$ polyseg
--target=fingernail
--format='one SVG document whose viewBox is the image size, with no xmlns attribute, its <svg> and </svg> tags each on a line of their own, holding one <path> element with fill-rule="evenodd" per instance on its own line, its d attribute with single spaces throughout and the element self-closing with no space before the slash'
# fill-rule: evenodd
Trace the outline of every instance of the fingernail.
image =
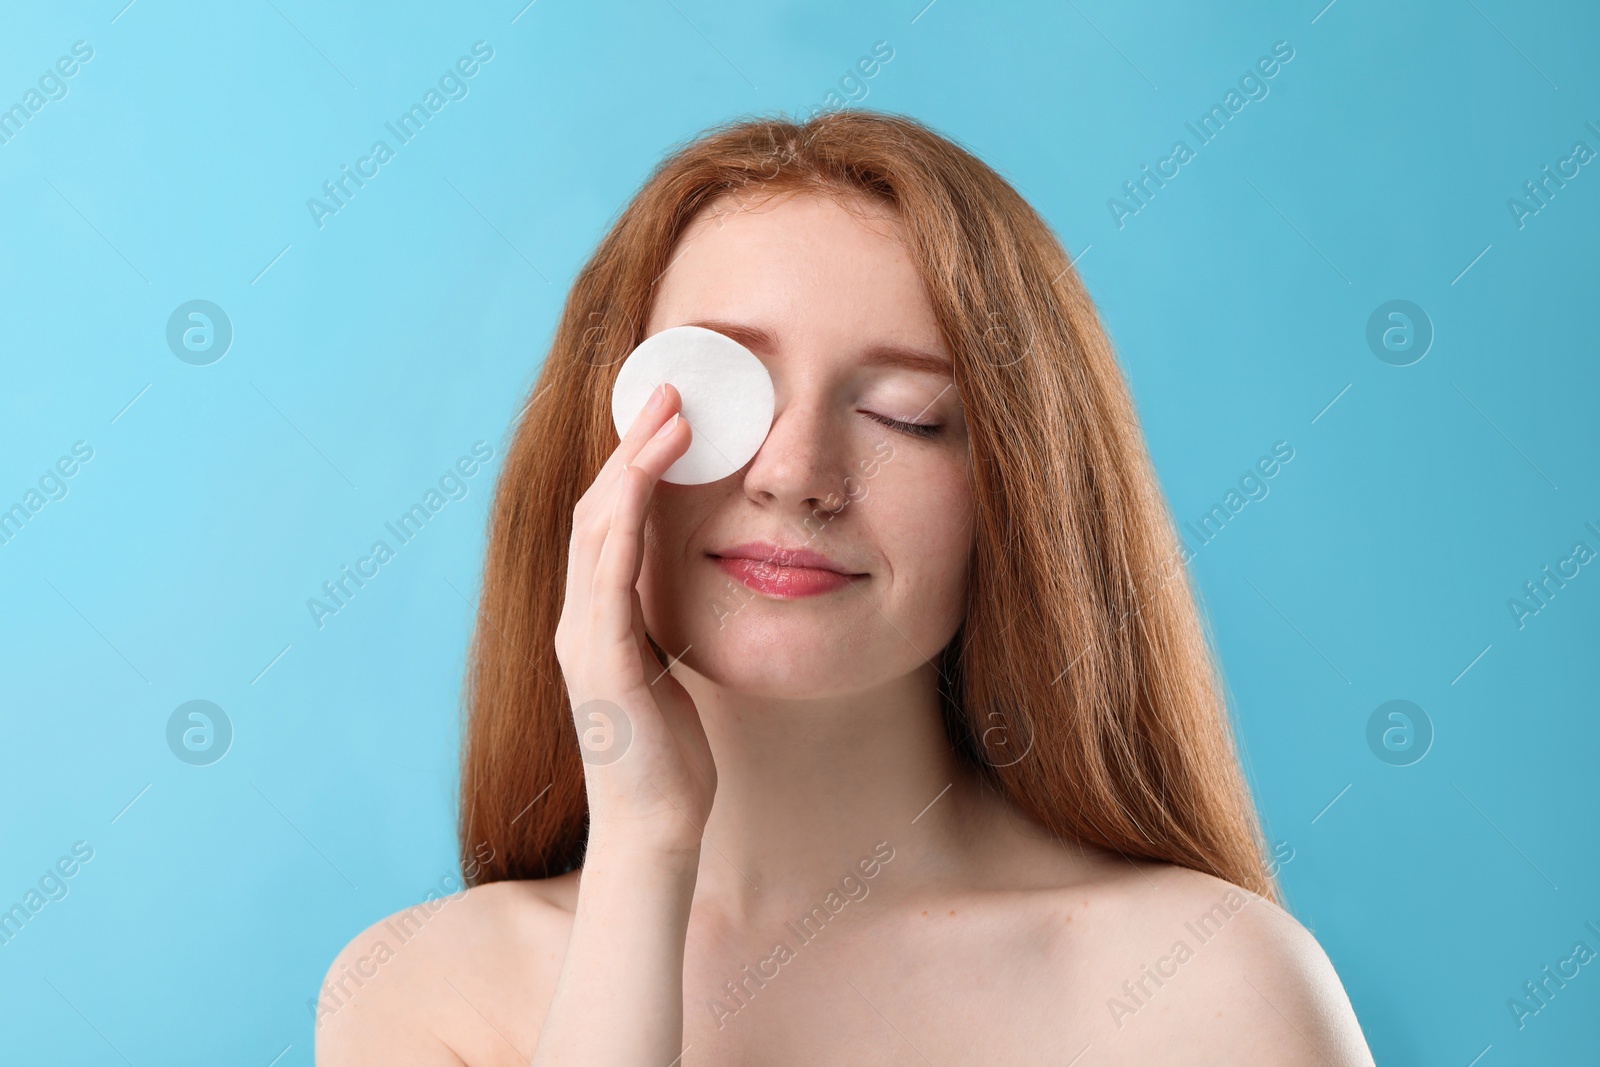
<svg viewBox="0 0 1600 1067">
<path fill-rule="evenodd" d="M 660 408 L 664 401 L 664 385 L 655 388 L 651 395 L 646 408 L 647 411 L 654 411 Z"/>
<path fill-rule="evenodd" d="M 655 437 L 660 438 L 667 436 L 673 431 L 678 422 L 680 414 L 675 412 L 670 419 L 656 432 Z"/>
</svg>

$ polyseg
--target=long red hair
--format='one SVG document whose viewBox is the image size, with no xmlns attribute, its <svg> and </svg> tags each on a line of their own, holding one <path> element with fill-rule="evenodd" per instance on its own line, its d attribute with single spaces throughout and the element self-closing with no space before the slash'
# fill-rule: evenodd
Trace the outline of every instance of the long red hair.
<svg viewBox="0 0 1600 1067">
<path fill-rule="evenodd" d="M 943 335 L 966 412 L 977 519 L 967 617 L 939 660 L 944 721 L 952 744 L 1020 810 L 1060 838 L 1207 872 L 1276 901 L 1254 808 L 1234 751 L 1224 701 L 1174 534 L 1113 349 L 1068 255 L 1042 219 L 1002 177 L 967 151 L 912 119 L 852 109 L 797 123 L 766 118 L 725 123 L 675 151 L 656 168 L 578 274 L 498 477 L 491 516 L 478 622 L 469 653 L 459 829 L 462 861 L 493 848 L 471 882 L 556 876 L 583 863 L 587 812 L 579 745 L 552 641 L 562 606 L 573 507 L 616 444 L 608 402 L 619 364 L 642 338 L 655 286 L 687 224 L 717 197 L 742 189 L 851 193 L 894 205 Z"/>
</svg>

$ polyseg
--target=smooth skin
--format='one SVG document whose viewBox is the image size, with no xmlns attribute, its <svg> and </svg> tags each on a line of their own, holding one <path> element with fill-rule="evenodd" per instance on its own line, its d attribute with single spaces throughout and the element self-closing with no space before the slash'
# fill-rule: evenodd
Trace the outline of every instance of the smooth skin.
<svg viewBox="0 0 1600 1067">
<path fill-rule="evenodd" d="M 661 281 L 646 334 L 693 321 L 736 332 L 771 371 L 777 393 L 774 426 L 745 469 L 711 485 L 680 486 L 658 481 L 692 437 L 670 386 L 640 414 L 576 507 L 557 653 L 574 708 L 601 699 L 623 708 L 633 735 L 622 759 L 584 764 L 592 830 L 584 869 L 548 880 L 491 883 L 445 899 L 402 944 L 387 920 L 355 937 L 330 968 L 316 1040 L 321 1065 L 445 1065 L 982 1064 L 1368 1064 L 1372 1061 L 1341 983 L 1315 939 L 1280 908 L 1205 874 L 1055 842 L 977 780 L 950 749 L 938 711 L 934 660 L 962 619 L 973 529 L 965 424 L 949 372 L 880 360 L 884 347 L 947 359 L 931 306 L 890 209 L 807 193 L 760 199 L 723 198 L 690 226 Z M 781 600 L 729 582 L 710 553 L 756 539 L 821 551 L 859 574 L 848 587 L 821 596 Z M 646 643 L 646 632 L 674 658 L 665 673 Z M 796 929 L 807 914 L 818 915 L 809 940 Z"/>
</svg>

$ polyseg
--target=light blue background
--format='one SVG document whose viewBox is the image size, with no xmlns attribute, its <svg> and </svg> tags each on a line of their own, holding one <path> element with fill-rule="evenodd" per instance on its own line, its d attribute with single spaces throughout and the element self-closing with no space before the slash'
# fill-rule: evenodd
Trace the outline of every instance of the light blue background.
<svg viewBox="0 0 1600 1067">
<path fill-rule="evenodd" d="M 971 147 L 1038 207 L 1073 253 L 1130 375 L 1155 461 L 1178 520 L 1196 520 L 1280 439 L 1296 456 L 1192 563 L 1226 671 L 1246 760 L 1272 838 L 1294 849 L 1281 874 L 1292 906 L 1330 953 L 1381 1064 L 1564 1063 L 1600 1042 L 1600 964 L 1587 967 L 1519 1032 L 1505 1003 L 1600 922 L 1597 800 L 1600 566 L 1588 566 L 1519 631 L 1506 602 L 1581 538 L 1597 549 L 1595 271 L 1600 165 L 1589 165 L 1519 230 L 1505 202 L 1600 123 L 1593 5 L 1472 0 L 1423 4 L 1189 4 L 743 3 L 324 5 L 107 0 L 8 6 L 0 19 L 0 106 L 9 106 L 79 39 L 95 56 L 0 152 L 0 507 L 9 507 L 78 439 L 95 455 L 0 553 L 4 762 L 0 908 L 12 904 L 78 839 L 96 855 L 0 953 L 0 1039 L 7 1062 L 309 1064 L 311 996 L 344 941 L 453 873 L 458 694 L 493 477 L 571 279 L 616 213 L 668 147 L 732 115 L 816 107 L 877 40 L 895 49 L 862 103 L 915 116 Z M 304 605 L 480 439 L 496 459 L 320 631 Z M 320 231 L 304 205 L 478 39 L 495 58 Z M 1223 132 L 1120 230 L 1106 202 L 1177 139 L 1280 39 L 1296 54 Z M 1364 740 L 1372 709 L 1396 697 L 1419 703 L 1437 730 L 1431 752 L 1409 768 L 1380 763 Z M 225 359 L 201 368 L 178 361 L 163 339 L 169 313 L 196 297 L 221 304 L 237 331 Z M 1438 334 L 1426 359 L 1395 368 L 1366 347 L 1368 314 L 1396 297 L 1421 304 Z M 192 698 L 218 702 L 237 732 L 221 763 L 189 767 L 166 748 L 166 718 Z"/>
</svg>

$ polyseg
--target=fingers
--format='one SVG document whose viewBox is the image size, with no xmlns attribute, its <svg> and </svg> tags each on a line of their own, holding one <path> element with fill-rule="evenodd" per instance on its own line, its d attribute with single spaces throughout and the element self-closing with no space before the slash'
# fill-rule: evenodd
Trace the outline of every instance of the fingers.
<svg viewBox="0 0 1600 1067">
<path fill-rule="evenodd" d="M 652 491 L 660 477 L 687 449 L 693 433 L 682 413 L 674 412 L 644 444 L 636 453 L 631 463 L 625 466 L 645 473 L 647 481 L 647 491 Z"/>
<path fill-rule="evenodd" d="M 643 472 L 631 465 L 624 468 L 618 478 L 615 508 L 594 567 L 591 588 L 590 637 L 604 647 L 614 646 L 626 636 L 632 637 L 632 603 L 628 579 L 632 574 L 638 552 L 648 483 Z"/>
<path fill-rule="evenodd" d="M 618 476 L 613 512 L 594 567 L 591 591 L 590 618 L 592 636 L 603 643 L 625 643 L 634 637 L 637 576 L 642 565 L 642 544 L 644 517 L 660 475 L 686 449 L 691 433 L 682 417 L 670 420 L 636 455 L 636 463 L 625 465 Z"/>
<path fill-rule="evenodd" d="M 605 535 L 614 506 L 618 475 L 630 462 L 640 461 L 642 469 L 654 470 L 655 459 L 639 455 L 651 441 L 654 433 L 680 411 L 681 398 L 674 386 L 665 383 L 653 393 L 651 400 L 638 414 L 621 441 L 598 473 L 574 509 L 574 522 L 568 557 L 566 595 L 569 604 L 575 596 L 586 600 L 589 592 L 589 578 Z M 675 460 L 674 456 L 659 468 L 663 471 Z"/>
<path fill-rule="evenodd" d="M 608 492 L 623 468 L 630 464 L 637 464 L 641 453 L 649 444 L 658 430 L 676 414 L 681 412 L 681 396 L 671 383 L 665 383 L 652 392 L 650 399 L 636 417 L 616 448 L 596 476 L 594 486 L 602 494 Z"/>
<path fill-rule="evenodd" d="M 638 506 L 643 509 L 661 475 L 687 448 L 691 435 L 681 414 L 675 412 L 662 419 L 656 433 L 637 447 L 621 446 L 613 456 L 615 461 L 627 447 L 634 461 L 620 466 L 614 479 L 603 488 L 598 477 L 590 492 L 597 495 L 583 507 L 584 517 L 581 524 L 575 522 L 572 550 L 573 558 L 569 560 L 569 575 L 591 575 L 624 493 L 628 490 L 624 475 L 630 467 L 642 474 L 646 482 L 633 490 L 645 494 Z M 645 425 L 657 423 L 658 413 L 644 421 Z M 638 431 L 640 423 L 636 423 L 629 433 L 630 438 Z"/>
</svg>

